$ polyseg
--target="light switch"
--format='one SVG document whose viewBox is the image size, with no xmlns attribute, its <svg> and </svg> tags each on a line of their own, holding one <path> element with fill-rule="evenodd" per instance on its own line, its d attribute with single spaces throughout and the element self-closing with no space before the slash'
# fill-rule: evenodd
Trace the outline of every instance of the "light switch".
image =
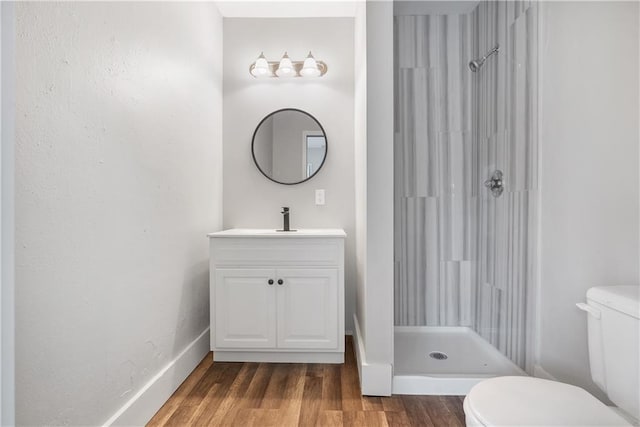
<svg viewBox="0 0 640 427">
<path fill-rule="evenodd" d="M 315 204 L 318 205 L 324 205 L 325 203 L 325 190 L 323 189 L 319 189 L 315 190 Z"/>
</svg>

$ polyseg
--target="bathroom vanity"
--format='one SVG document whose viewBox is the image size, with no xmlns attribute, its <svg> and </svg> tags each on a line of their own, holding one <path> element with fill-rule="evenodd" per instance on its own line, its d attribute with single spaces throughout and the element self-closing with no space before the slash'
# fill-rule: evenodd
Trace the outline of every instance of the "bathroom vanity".
<svg viewBox="0 0 640 427">
<path fill-rule="evenodd" d="M 342 229 L 312 229 L 287 232 L 253 229 L 232 229 L 210 234 L 210 277 L 211 345 L 215 361 L 335 363 L 344 362 L 344 242 L 346 235 Z"/>
</svg>

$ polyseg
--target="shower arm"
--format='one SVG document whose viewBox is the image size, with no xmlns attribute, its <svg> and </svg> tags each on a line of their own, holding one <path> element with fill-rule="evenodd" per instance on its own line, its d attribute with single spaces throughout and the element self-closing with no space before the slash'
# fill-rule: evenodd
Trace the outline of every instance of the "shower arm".
<svg viewBox="0 0 640 427">
<path fill-rule="evenodd" d="M 500 44 L 496 44 L 496 46 L 484 56 L 482 58 L 480 62 L 483 63 L 491 56 L 496 53 L 499 52 L 500 48 Z"/>
<path fill-rule="evenodd" d="M 494 48 L 483 56 L 482 58 L 474 60 L 471 60 L 468 65 L 469 65 L 470 70 L 473 72 L 477 72 L 483 65 L 487 59 L 488 58 L 492 55 L 498 52 L 500 48 L 499 44 L 496 44 Z"/>
</svg>

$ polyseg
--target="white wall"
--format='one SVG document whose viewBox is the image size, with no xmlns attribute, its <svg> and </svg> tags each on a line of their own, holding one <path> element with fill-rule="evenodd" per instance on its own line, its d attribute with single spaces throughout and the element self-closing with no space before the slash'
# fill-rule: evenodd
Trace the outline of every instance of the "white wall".
<svg viewBox="0 0 640 427">
<path fill-rule="evenodd" d="M 358 191 L 366 194 L 358 194 L 358 272 L 357 321 L 359 328 L 356 345 L 362 393 L 369 395 L 391 395 L 393 352 L 393 138 L 393 2 L 367 1 L 365 11 L 359 8 L 357 16 L 358 29 L 356 43 L 366 46 L 366 55 L 358 58 L 360 75 L 358 79 L 358 106 L 356 114 L 359 125 L 366 125 L 366 133 L 358 131 L 356 169 L 358 173 Z M 362 64 L 366 62 L 366 70 L 361 70 Z"/>
<path fill-rule="evenodd" d="M 0 315 L 0 425 L 10 426 L 15 424 L 15 321 L 15 278 L 14 259 L 15 253 L 14 236 L 15 232 L 14 191 L 15 120 L 15 6 L 13 2 L 2 2 L 0 6 L 0 27 L 1 65 L 0 69 L 1 119 L 0 181 L 1 202 L 0 251 L 1 266 Z"/>
<path fill-rule="evenodd" d="M 367 316 L 366 329 L 368 362 L 389 363 L 393 361 L 393 156 L 393 8 L 392 2 L 372 2 L 367 4 L 367 226 L 367 288 L 366 297 L 367 311 L 372 316 Z"/>
<path fill-rule="evenodd" d="M 208 327 L 208 248 L 206 234 L 221 228 L 221 19 L 212 3 L 29 3 L 17 3 L 17 100 L 16 199 L 17 423 L 24 425 L 99 425 L 108 419 Z"/>
<path fill-rule="evenodd" d="M 354 51 L 353 47 L 354 27 L 353 18 L 300 18 L 294 19 L 262 18 L 224 18 L 224 228 L 280 228 L 282 224 L 281 206 L 291 207 L 291 228 L 344 228 L 347 234 L 346 249 L 346 330 L 352 330 L 355 292 L 355 254 L 354 111 Z M 324 166 L 312 180 L 296 185 L 284 185 L 275 183 L 265 178 L 254 165 L 251 154 L 251 137 L 260 120 L 272 111 L 287 107 L 298 108 L 311 114 L 321 123 L 327 135 L 328 153 Z M 317 80 L 293 79 L 288 81 L 275 79 L 255 79 L 248 72 L 249 66 L 263 50 L 268 60 L 278 60 L 286 49 L 293 60 L 302 60 L 310 49 L 316 58 L 327 63 L 329 72 Z M 326 205 L 315 206 L 315 189 L 326 189 Z"/>
<path fill-rule="evenodd" d="M 639 129 L 638 64 L 639 40 L 638 2 L 547 2 L 542 9 L 543 33 L 541 51 L 541 249 L 540 348 L 539 362 L 543 369 L 558 379 L 598 392 L 590 379 L 588 363 L 586 317 L 574 304 L 584 300 L 587 289 L 593 286 L 639 283 L 639 164 Z"/>
<path fill-rule="evenodd" d="M 355 100 L 354 123 L 354 140 L 355 144 L 354 157 L 355 187 L 356 259 L 356 315 L 359 323 L 363 325 L 366 321 L 366 306 L 365 302 L 366 290 L 366 238 L 367 162 L 367 84 L 366 3 L 361 2 L 357 4 L 356 15 L 354 21 L 354 63 L 355 79 L 354 96 Z M 361 330 L 362 339 L 366 341 L 366 331 Z"/>
</svg>

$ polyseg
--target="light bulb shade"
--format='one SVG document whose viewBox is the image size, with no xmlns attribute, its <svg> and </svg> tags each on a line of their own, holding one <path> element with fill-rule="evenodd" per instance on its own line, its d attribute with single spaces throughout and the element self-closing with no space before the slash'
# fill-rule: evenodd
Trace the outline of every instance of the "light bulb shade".
<svg viewBox="0 0 640 427">
<path fill-rule="evenodd" d="M 303 66 L 299 74 L 306 77 L 316 77 L 320 76 L 321 72 L 318 66 L 317 62 L 310 51 L 308 55 L 304 61 Z"/>
<path fill-rule="evenodd" d="M 263 53 L 257 58 L 257 59 L 251 68 L 250 73 L 255 77 L 264 77 L 272 75 L 270 69 L 268 62 L 265 57 Z"/>
<path fill-rule="evenodd" d="M 279 77 L 289 77 L 295 75 L 295 70 L 292 62 L 286 52 L 285 53 L 280 61 L 278 68 L 276 71 L 276 75 Z"/>
</svg>

